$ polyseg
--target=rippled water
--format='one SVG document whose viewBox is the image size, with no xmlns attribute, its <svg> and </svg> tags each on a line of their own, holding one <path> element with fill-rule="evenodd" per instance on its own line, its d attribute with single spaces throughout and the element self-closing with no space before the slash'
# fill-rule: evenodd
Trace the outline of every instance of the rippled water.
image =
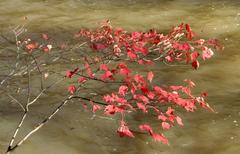
<svg viewBox="0 0 240 154">
<path fill-rule="evenodd" d="M 179 83 L 186 78 L 192 78 L 197 84 L 196 93 L 204 89 L 208 91 L 210 95 L 208 101 L 218 113 L 216 114 L 201 110 L 193 114 L 183 113 L 185 126 L 182 129 L 175 128 L 164 134 L 170 139 L 170 146 L 166 146 L 159 143 L 155 143 L 149 136 L 139 135 L 134 139 L 119 138 L 115 132 L 119 122 L 115 120 L 99 116 L 92 118 L 92 113 L 82 110 L 77 103 L 71 103 L 63 110 L 49 123 L 42 129 L 33 136 L 21 147 L 13 153 L 20 154 L 40 154 L 47 153 L 52 154 L 56 153 L 61 154 L 92 154 L 96 153 L 109 154 L 228 154 L 237 154 L 240 150 L 240 59 L 239 43 L 240 37 L 240 0 L 136 0 L 103 0 L 99 1 L 95 0 L 61 0 L 63 1 L 53 0 L 49 1 L 45 0 L 1 0 L 0 5 L 0 32 L 11 37 L 11 29 L 20 23 L 26 22 L 22 19 L 26 16 L 28 21 L 26 26 L 29 34 L 39 34 L 43 32 L 47 32 L 59 39 L 65 40 L 81 27 L 95 27 L 98 23 L 104 19 L 110 19 L 114 26 L 120 26 L 130 30 L 136 29 L 141 30 L 152 28 L 156 28 L 163 31 L 169 30 L 173 26 L 183 22 L 191 24 L 195 32 L 200 36 L 204 38 L 211 37 L 217 38 L 223 42 L 226 50 L 216 53 L 213 59 L 202 64 L 199 70 L 193 72 L 190 68 L 161 66 L 159 69 L 159 82 L 169 84 Z M 0 112 L 0 153 L 4 152 L 7 146 L 9 140 L 17 124 L 22 113 L 17 107 L 10 103 L 10 99 L 1 93 Z M 32 107 L 33 111 L 25 124 L 23 134 L 32 128 L 35 121 L 40 119 L 49 112 L 46 102 L 53 106 L 57 104 L 59 97 L 62 95 L 60 86 L 54 93 L 50 94 L 56 98 L 55 100 L 42 99 L 43 103 Z M 6 50 L 14 47 L 1 42 L 0 48 L 1 50 L 0 60 L 3 61 L 7 59 L 2 53 Z M 139 115 L 133 115 L 131 118 L 132 124 L 139 122 L 144 118 Z M 54 65 L 55 69 L 66 68 L 62 63 Z M 1 76 L 5 73 L 6 68 L 1 65 Z M 24 81 L 16 81 L 16 86 L 19 84 L 24 84 Z"/>
</svg>

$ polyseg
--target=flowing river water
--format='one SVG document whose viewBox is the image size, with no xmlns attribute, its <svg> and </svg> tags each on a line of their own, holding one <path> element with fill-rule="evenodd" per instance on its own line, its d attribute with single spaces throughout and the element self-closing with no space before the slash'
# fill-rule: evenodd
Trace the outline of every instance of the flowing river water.
<svg viewBox="0 0 240 154">
<path fill-rule="evenodd" d="M 236 154 L 240 152 L 240 55 L 239 45 L 240 37 L 240 0 L 234 0 L 118 0 L 60 0 L 0 0 L 0 33 L 11 36 L 11 29 L 23 21 L 25 15 L 28 19 L 27 27 L 28 33 L 37 34 L 44 32 L 48 32 L 54 37 L 65 40 L 80 28 L 85 27 L 96 27 L 99 22 L 105 19 L 110 19 L 114 26 L 123 27 L 128 30 L 146 30 L 151 28 L 155 28 L 165 32 L 173 26 L 177 25 L 183 22 L 192 25 L 193 30 L 201 37 L 206 38 L 210 37 L 219 39 L 223 43 L 225 47 L 224 51 L 216 52 L 212 60 L 201 63 L 200 70 L 194 71 L 189 67 L 159 66 L 155 69 L 160 83 L 170 84 L 181 83 L 186 78 L 190 78 L 197 83 L 196 93 L 205 90 L 209 92 L 208 102 L 218 113 L 214 113 L 204 110 L 200 110 L 194 113 L 183 113 L 184 127 L 176 127 L 165 133 L 171 142 L 169 146 L 154 142 L 148 135 L 139 135 L 134 139 L 119 138 L 116 132 L 118 122 L 113 118 L 107 118 L 103 116 L 97 116 L 93 118 L 92 113 L 84 110 L 76 103 L 72 103 L 67 106 L 52 120 L 25 143 L 13 153 L 20 154 L 129 154 Z M 10 98 L 1 93 L 0 112 L 0 153 L 5 152 L 9 141 L 14 130 L 23 112 L 14 105 L 10 103 Z M 43 99 L 43 104 L 39 105 L 33 106 L 34 110 L 27 119 L 22 134 L 32 129 L 34 123 L 50 112 L 47 104 L 54 106 L 58 101 L 62 89 L 56 89 L 55 93 L 50 93 L 57 99 L 53 100 Z M 3 54 L 7 48 L 14 48 L 1 42 L 0 47 L 1 52 L 0 58 L 1 62 L 7 59 Z M 131 124 L 143 120 L 142 116 L 135 115 L 131 119 Z M 67 68 L 64 63 L 54 65 L 56 70 L 63 68 Z M 5 73 L 6 68 L 1 65 L 0 76 Z M 16 85 L 26 83 L 23 81 L 16 81 Z"/>
</svg>

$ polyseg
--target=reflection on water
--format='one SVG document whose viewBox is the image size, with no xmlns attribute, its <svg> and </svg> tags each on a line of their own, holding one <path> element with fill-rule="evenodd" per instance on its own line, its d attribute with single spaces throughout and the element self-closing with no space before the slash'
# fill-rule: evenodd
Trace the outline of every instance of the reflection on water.
<svg viewBox="0 0 240 154">
<path fill-rule="evenodd" d="M 164 31 L 168 30 L 171 26 L 184 22 L 190 23 L 195 31 L 202 37 L 214 37 L 220 39 L 225 44 L 225 48 L 224 52 L 216 53 L 214 58 L 202 65 L 198 71 L 193 71 L 185 68 L 162 66 L 158 68 L 160 81 L 169 84 L 177 83 L 186 78 L 192 78 L 198 85 L 196 92 L 203 90 L 207 90 L 210 95 L 208 101 L 219 112 L 216 114 L 201 110 L 193 114 L 183 113 L 185 125 L 182 129 L 177 128 L 173 129 L 165 134 L 170 139 L 170 146 L 166 146 L 152 141 L 150 137 L 142 135 L 138 135 L 135 139 L 123 139 L 118 137 L 115 132 L 117 125 L 117 121 L 113 119 L 105 119 L 105 117 L 96 117 L 92 119 L 92 114 L 81 109 L 77 103 L 73 103 L 69 105 L 60 113 L 45 127 L 37 133 L 19 149 L 14 153 L 25 154 L 30 154 L 34 151 L 35 154 L 51 153 L 66 154 L 91 154 L 95 153 L 112 154 L 223 154 L 237 154 L 240 150 L 240 128 L 239 124 L 240 120 L 240 79 L 240 54 L 239 50 L 240 30 L 240 0 L 234 0 L 145 0 L 123 0 L 119 1 L 111 0 L 94 1 L 86 0 L 62 0 L 61 2 L 54 0 L 49 1 L 45 0 L 2 0 L 0 3 L 0 31 L 5 34 L 9 34 L 12 27 L 22 22 L 25 15 L 28 19 L 27 28 L 29 32 L 38 33 L 49 31 L 48 32 L 57 37 L 64 39 L 72 33 L 82 27 L 94 27 L 99 22 L 104 19 L 110 19 L 115 26 L 121 26 L 129 30 L 138 29 L 148 29 L 153 27 Z M 8 103 L 7 97 L 1 94 L 0 113 L 0 153 L 5 150 L 9 139 L 18 122 L 19 117 L 22 113 L 13 105 Z M 30 117 L 25 124 L 24 130 L 26 132 L 32 128 L 35 121 L 41 119 L 44 114 L 48 113 L 46 104 L 34 106 Z M 45 100 L 54 107 L 58 96 L 61 96 L 61 90 L 52 95 L 56 96 L 56 100 Z M 132 124 L 144 118 L 139 115 L 132 115 Z M 1 53 L 8 48 L 15 48 L 1 42 Z M 1 65 L 1 75 L 7 69 Z M 55 69 L 59 69 L 64 64 L 58 64 Z M 5 56 L 1 54 L 0 57 L 3 61 Z"/>
</svg>

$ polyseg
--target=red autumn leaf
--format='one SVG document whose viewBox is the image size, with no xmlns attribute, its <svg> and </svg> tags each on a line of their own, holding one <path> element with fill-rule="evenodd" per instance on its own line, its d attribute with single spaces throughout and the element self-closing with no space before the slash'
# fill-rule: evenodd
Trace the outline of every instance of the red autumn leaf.
<svg viewBox="0 0 240 154">
<path fill-rule="evenodd" d="M 76 91 L 76 89 L 75 85 L 71 85 L 68 87 L 68 91 L 72 94 Z"/>
<path fill-rule="evenodd" d="M 142 35 L 142 33 L 138 32 L 133 32 L 131 33 L 132 39 L 140 39 Z"/>
<path fill-rule="evenodd" d="M 192 39 L 194 35 L 189 24 L 186 24 L 185 26 L 187 33 L 186 32 L 186 36 L 190 41 Z"/>
<path fill-rule="evenodd" d="M 138 83 L 144 83 L 145 81 L 143 77 L 144 76 L 142 76 L 138 74 L 137 73 L 134 77 L 134 80 Z"/>
<path fill-rule="evenodd" d="M 145 114 L 147 111 L 145 105 L 141 103 L 137 103 L 137 107 L 143 111 Z"/>
<path fill-rule="evenodd" d="M 131 60 L 135 60 L 137 58 L 137 54 L 133 53 L 132 51 L 128 51 L 127 54 L 128 56 Z"/>
<path fill-rule="evenodd" d="M 173 62 L 174 59 L 170 56 L 169 55 L 165 57 L 165 60 L 169 62 Z"/>
<path fill-rule="evenodd" d="M 148 71 L 147 79 L 150 81 L 148 82 L 152 82 L 152 80 L 154 76 L 153 72 L 151 71 L 149 73 Z"/>
<path fill-rule="evenodd" d="M 36 43 L 30 43 L 26 45 L 26 47 L 28 50 L 32 50 L 38 48 L 38 44 Z"/>
<path fill-rule="evenodd" d="M 49 38 L 48 34 L 41 34 L 41 36 L 44 40 L 48 40 Z"/>
<path fill-rule="evenodd" d="M 127 137 L 134 138 L 134 137 L 133 133 L 129 130 L 128 126 L 123 122 L 121 122 L 121 126 L 118 128 L 117 133 L 118 133 L 120 137 L 125 137 L 126 136 Z"/>
<path fill-rule="evenodd" d="M 107 46 L 103 44 L 99 44 L 93 43 L 92 46 L 93 49 L 98 50 L 103 50 L 107 48 Z"/>
<path fill-rule="evenodd" d="M 169 123 L 166 122 L 162 122 L 162 128 L 165 129 L 170 129 L 170 127 L 171 127 Z"/>
<path fill-rule="evenodd" d="M 178 116 L 176 116 L 176 120 L 179 125 L 182 126 L 183 126 L 182 119 Z"/>
<path fill-rule="evenodd" d="M 127 65 L 123 63 L 119 63 L 121 64 L 118 64 L 118 67 L 121 75 L 123 75 L 128 76 L 131 72 L 131 71 L 127 66 Z"/>
<path fill-rule="evenodd" d="M 90 69 L 90 65 L 86 62 L 84 66 L 89 77 L 92 78 L 94 77 L 94 75 L 91 68 Z"/>
<path fill-rule="evenodd" d="M 124 85 L 123 85 L 119 87 L 118 94 L 124 96 L 125 96 L 128 91 L 128 87 Z"/>
<path fill-rule="evenodd" d="M 201 95 L 203 97 L 207 97 L 208 95 L 208 93 L 206 92 L 202 92 Z"/>
<path fill-rule="evenodd" d="M 170 86 L 169 88 L 172 90 L 176 91 L 179 90 L 180 90 L 184 87 L 182 86 Z"/>
<path fill-rule="evenodd" d="M 166 112 L 167 115 L 169 116 L 173 115 L 173 113 L 175 110 L 173 108 L 169 107 L 168 108 Z"/>
<path fill-rule="evenodd" d="M 152 136 L 155 141 L 158 141 L 163 143 L 164 144 L 168 144 L 168 139 L 162 134 L 153 133 L 151 136 Z"/>
<path fill-rule="evenodd" d="M 134 98 L 140 100 L 146 104 L 149 103 L 149 100 L 146 96 L 142 95 L 137 95 L 133 96 L 136 97 Z"/>
<path fill-rule="evenodd" d="M 122 112 L 123 110 L 123 109 L 118 107 L 114 105 L 108 105 L 106 106 L 104 112 L 105 110 L 105 114 L 112 115 L 116 113 L 117 112 Z"/>
<path fill-rule="evenodd" d="M 42 48 L 43 52 L 48 53 L 49 52 L 49 48 L 48 47 L 44 47 Z"/>
<path fill-rule="evenodd" d="M 80 68 L 77 68 L 72 71 L 68 70 L 66 71 L 66 75 L 65 76 L 69 78 L 72 78 L 73 75 L 76 74 L 79 69 Z"/>
<path fill-rule="evenodd" d="M 110 71 L 106 71 L 101 77 L 102 80 L 113 79 L 113 73 Z"/>
<path fill-rule="evenodd" d="M 188 43 L 184 43 L 180 45 L 179 49 L 185 51 L 189 51 L 191 48 L 189 44 Z"/>
<path fill-rule="evenodd" d="M 108 71 L 109 70 L 107 64 L 100 64 L 100 68 L 99 66 L 100 70 Z"/>
<path fill-rule="evenodd" d="M 210 59 L 214 54 L 214 53 L 210 48 L 204 47 L 203 46 L 202 57 L 203 60 Z"/>
<path fill-rule="evenodd" d="M 148 98 L 153 99 L 154 99 L 155 95 L 155 93 L 150 91 L 150 92 L 147 93 Z"/>
<path fill-rule="evenodd" d="M 147 124 L 141 124 L 143 125 L 139 125 L 139 129 L 143 131 L 145 131 L 151 134 L 153 133 L 153 130 L 151 126 Z"/>
<path fill-rule="evenodd" d="M 87 81 L 87 78 L 83 77 L 80 77 L 78 80 L 79 83 L 83 83 Z"/>
<path fill-rule="evenodd" d="M 139 61 L 138 59 L 138 64 L 142 65 L 146 65 L 144 64 L 149 65 L 155 64 L 154 63 L 154 62 L 150 60 L 148 60 L 140 59 Z"/>
<path fill-rule="evenodd" d="M 205 41 L 204 39 L 200 39 L 196 41 L 195 41 L 197 45 L 202 45 L 206 42 Z"/>
<path fill-rule="evenodd" d="M 161 121 L 166 121 L 167 119 L 167 117 L 163 115 L 158 115 L 158 119 L 163 120 Z"/>
<path fill-rule="evenodd" d="M 95 103 L 92 107 L 92 112 L 94 113 L 102 108 L 98 105 L 96 104 Z"/>
<path fill-rule="evenodd" d="M 141 46 L 133 45 L 132 48 L 134 52 L 140 52 L 144 55 L 147 55 L 148 53 L 148 49 L 145 47 Z"/>
<path fill-rule="evenodd" d="M 197 59 L 200 54 L 196 51 L 193 51 L 195 52 L 191 53 L 191 61 L 196 61 Z"/>
<path fill-rule="evenodd" d="M 198 69 L 200 64 L 198 64 L 200 63 L 196 60 L 192 62 L 192 66 L 194 69 Z"/>
</svg>

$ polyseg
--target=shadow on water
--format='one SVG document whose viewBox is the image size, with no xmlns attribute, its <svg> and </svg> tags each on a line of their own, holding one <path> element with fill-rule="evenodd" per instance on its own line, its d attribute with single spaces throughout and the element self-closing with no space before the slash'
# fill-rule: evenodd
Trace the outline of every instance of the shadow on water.
<svg viewBox="0 0 240 154">
<path fill-rule="evenodd" d="M 190 23 L 198 36 L 203 38 L 212 37 L 220 39 L 225 44 L 225 50 L 215 53 L 214 59 L 202 63 L 199 70 L 193 71 L 189 68 L 184 66 L 174 67 L 163 65 L 159 66 L 153 70 L 158 72 L 158 82 L 162 84 L 179 84 L 186 78 L 192 78 L 197 84 L 196 93 L 206 89 L 209 93 L 208 102 L 213 106 L 218 113 L 216 114 L 204 110 L 200 110 L 193 114 L 186 113 L 182 113 L 185 126 L 182 128 L 174 128 L 170 131 L 165 133 L 170 141 L 170 146 L 166 146 L 159 143 L 155 143 L 150 137 L 140 134 L 134 139 L 127 139 L 119 138 L 115 133 L 117 128 L 118 122 L 113 118 L 106 119 L 105 117 L 98 116 L 93 119 L 91 113 L 80 108 L 78 103 L 71 103 L 62 111 L 45 127 L 37 133 L 27 142 L 14 153 L 19 154 L 30 154 L 34 151 L 35 154 L 49 153 L 67 154 L 91 154 L 95 153 L 110 154 L 223 154 L 236 154 L 240 149 L 240 128 L 239 124 L 240 120 L 240 66 L 240 54 L 239 50 L 240 30 L 240 0 L 165 0 L 124 0 L 120 1 L 110 0 L 97 1 L 83 0 L 42 1 L 38 0 L 2 0 L 0 3 L 0 31 L 10 37 L 12 28 L 22 22 L 25 15 L 28 19 L 27 24 L 28 33 L 34 36 L 46 32 L 57 39 L 67 41 L 69 37 L 81 27 L 96 27 L 98 23 L 104 19 L 110 19 L 114 26 L 123 27 L 129 30 L 145 30 L 151 28 L 155 28 L 163 31 L 167 31 L 173 26 L 183 22 Z M 22 113 L 13 104 L 9 104 L 9 99 L 2 94 L 0 100 L 0 152 L 4 152 L 10 137 Z M 46 102 L 52 106 L 56 106 L 57 102 L 63 94 L 62 92 L 64 85 L 60 85 L 56 92 L 51 94 L 56 99 L 50 100 L 43 98 L 43 102 L 33 107 L 33 111 L 27 121 L 25 125 L 23 133 L 32 129 L 34 123 L 50 112 Z M 1 52 L 0 57 L 1 61 L 8 60 L 3 54 L 5 50 L 14 50 L 13 45 L 1 42 L 0 48 Z M 139 115 L 131 115 L 132 125 L 136 124 L 140 121 L 145 120 Z M 63 64 L 57 64 L 53 66 L 60 70 L 68 67 Z M 16 86 L 23 84 L 27 81 L 16 81 Z M 0 71 L 4 75 L 5 64 Z M 156 129 L 159 128 L 156 124 Z"/>
</svg>

